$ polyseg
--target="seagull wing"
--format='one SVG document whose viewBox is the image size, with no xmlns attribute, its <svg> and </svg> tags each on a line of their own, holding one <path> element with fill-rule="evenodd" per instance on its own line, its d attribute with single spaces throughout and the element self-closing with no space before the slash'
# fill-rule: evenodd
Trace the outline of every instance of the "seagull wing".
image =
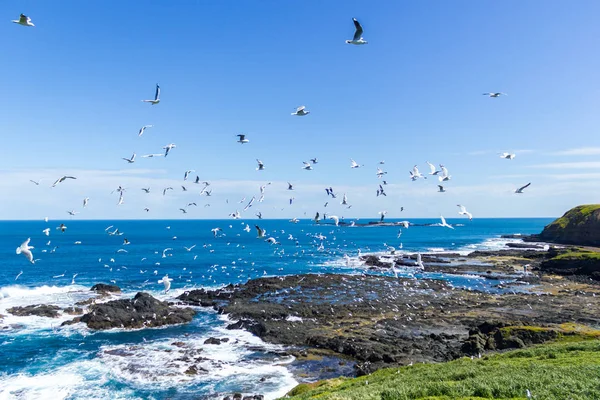
<svg viewBox="0 0 600 400">
<path fill-rule="evenodd" d="M 302 112 L 305 108 L 305 106 L 299 106 L 298 108 L 297 106 L 297 111 L 295 112 Z"/>
<path fill-rule="evenodd" d="M 157 83 L 156 88 L 155 97 L 155 101 L 158 100 L 159 100 L 160 92 L 160 87 Z"/>
<path fill-rule="evenodd" d="M 356 29 L 355 32 L 353 39 L 355 41 L 360 40 L 363 34 L 363 29 L 361 25 L 356 18 L 353 18 L 353 22 L 355 26 Z"/>
</svg>

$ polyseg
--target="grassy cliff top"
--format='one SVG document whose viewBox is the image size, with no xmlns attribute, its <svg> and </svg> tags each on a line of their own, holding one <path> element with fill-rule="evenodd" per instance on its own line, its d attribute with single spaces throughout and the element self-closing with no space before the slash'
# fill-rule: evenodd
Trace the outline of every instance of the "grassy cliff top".
<svg viewBox="0 0 600 400">
<path fill-rule="evenodd" d="M 417 364 L 410 366 L 380 370 L 370 375 L 352 379 L 340 378 L 309 384 L 301 384 L 289 393 L 291 399 L 300 400 L 314 399 L 327 400 L 426 400 L 459 399 L 463 400 L 488 399 L 525 399 L 528 388 L 535 399 L 554 400 L 574 399 L 600 399 L 600 340 L 592 339 L 575 342 L 562 342 L 478 358 L 462 358 L 451 362 L 435 364 Z"/>
<path fill-rule="evenodd" d="M 591 204 L 589 205 L 582 205 L 575 207 L 568 211 L 561 217 L 552 222 L 548 227 L 555 225 L 557 225 L 563 229 L 572 224 L 577 225 L 582 222 L 591 214 L 595 211 L 600 209 L 600 204 Z"/>
</svg>

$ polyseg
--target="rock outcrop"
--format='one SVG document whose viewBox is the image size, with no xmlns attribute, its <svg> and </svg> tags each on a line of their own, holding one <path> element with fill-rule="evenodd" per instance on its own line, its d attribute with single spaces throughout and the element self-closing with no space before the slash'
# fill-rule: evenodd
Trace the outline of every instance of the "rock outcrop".
<svg viewBox="0 0 600 400">
<path fill-rule="evenodd" d="M 14 307 L 7 309 L 8 312 L 16 316 L 38 316 L 54 318 L 58 317 L 59 313 L 62 309 L 58 306 L 54 305 L 39 304 L 35 305 L 22 306 Z"/>
<path fill-rule="evenodd" d="M 89 312 L 81 317 L 79 321 L 86 323 L 89 328 L 98 330 L 116 328 L 127 328 L 131 329 L 149 327 L 158 327 L 166 325 L 186 323 L 191 321 L 196 313 L 192 308 L 182 308 L 170 306 L 169 303 L 157 300 L 147 293 L 140 292 L 132 299 L 126 299 L 116 300 L 90 306 Z"/>
<path fill-rule="evenodd" d="M 557 219 L 545 227 L 539 237 L 540 240 L 554 243 L 579 245 L 584 246 L 600 246 L 600 204 L 594 205 L 584 205 L 576 207 L 568 211 L 561 217 Z"/>
<path fill-rule="evenodd" d="M 95 292 L 104 294 L 109 293 L 120 293 L 121 291 L 120 287 L 119 287 L 115 285 L 112 285 L 100 283 L 93 286 L 92 286 L 90 290 Z"/>
</svg>

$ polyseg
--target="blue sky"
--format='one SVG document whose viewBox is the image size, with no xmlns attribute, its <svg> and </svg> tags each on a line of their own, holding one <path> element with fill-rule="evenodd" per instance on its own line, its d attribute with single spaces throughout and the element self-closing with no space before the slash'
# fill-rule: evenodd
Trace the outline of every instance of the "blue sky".
<svg viewBox="0 0 600 400">
<path fill-rule="evenodd" d="M 597 50 L 599 3 L 594 1 L 477 1 L 361 2 L 357 1 L 253 2 L 198 1 L 178 2 L 63 1 L 57 2 L 13 0 L 0 3 L 3 94 L 0 98 L 0 130 L 3 141 L 0 219 L 65 218 L 67 209 L 81 211 L 77 218 L 223 218 L 244 205 L 238 201 L 259 195 L 259 186 L 270 181 L 264 201 L 243 214 L 252 218 L 259 209 L 267 219 L 312 216 L 317 211 L 349 217 L 377 217 L 377 211 L 387 210 L 389 218 L 456 217 L 458 203 L 463 204 L 477 217 L 557 216 L 576 204 L 597 202 L 600 195 L 600 146 L 598 105 L 600 58 Z M 435 179 L 410 181 L 408 171 L 416 164 L 426 173 L 426 161 L 445 165 L 453 178 L 445 184 L 447 193 L 438 193 Z M 199 196 L 199 186 L 182 180 L 188 168 L 212 184 L 213 197 Z M 368 45 L 354 47 L 343 42 L 353 36 L 352 16 L 360 19 Z M 385 160 L 387 197 L 376 197 L 378 161 Z M 325 185 L 348 195 L 350 210 L 325 195 Z M 178 145 L 167 158 L 141 159 L 141 154 L 158 153 L 168 142 Z M 161 84 L 161 103 L 154 107 L 139 100 L 153 97 L 155 83 Z M 22 11 L 37 26 L 30 28 L 11 23 Z M 120 185 L 127 188 L 124 205 L 116 206 L 119 196 L 109 193 Z M 306 105 L 312 114 L 302 118 L 289 115 L 298 105 Z M 79 177 L 50 189 L 52 181 L 65 174 Z M 317 157 L 319 162 L 312 171 L 302 171 L 302 161 Z M 481 95 L 489 91 L 507 92 L 509 96 L 492 99 Z M 505 151 L 517 153 L 515 160 L 501 160 L 497 154 Z M 533 185 L 521 196 L 511 192 L 529 181 Z M 237 133 L 246 133 L 250 143 L 242 145 L 235 142 Z M 191 201 L 199 204 L 184 215 L 178 210 Z M 139 138 L 136 131 L 145 124 L 155 125 Z M 264 161 L 266 171 L 256 171 L 256 157 Z M 136 162 L 128 165 L 122 158 L 138 153 Z M 352 171 L 350 157 L 366 166 Z M 163 196 L 161 190 L 169 185 L 177 189 Z M 87 209 L 81 209 L 83 197 L 91 198 Z M 297 188 L 292 192 L 286 191 L 288 180 Z M 37 187 L 28 180 L 43 180 Z M 140 188 L 151 186 L 148 196 Z"/>
</svg>

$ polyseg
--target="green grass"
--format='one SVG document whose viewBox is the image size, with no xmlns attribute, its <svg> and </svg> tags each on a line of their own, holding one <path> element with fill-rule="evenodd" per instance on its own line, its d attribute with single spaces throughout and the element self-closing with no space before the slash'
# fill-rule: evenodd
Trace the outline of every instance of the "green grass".
<svg viewBox="0 0 600 400">
<path fill-rule="evenodd" d="M 600 252 L 596 252 L 588 250 L 576 249 L 570 249 L 570 250 L 562 254 L 556 256 L 551 259 L 554 260 L 596 260 L 594 261 L 600 260 Z"/>
<path fill-rule="evenodd" d="M 526 389 L 530 390 L 535 399 L 544 400 L 581 400 L 600 399 L 600 340 L 587 340 L 586 341 L 549 344 L 488 356 L 478 359 L 462 358 L 451 362 L 434 364 L 420 364 L 399 368 L 384 369 L 360 378 L 340 378 L 309 384 L 301 384 L 289 393 L 291 399 L 298 400 L 310 399 L 331 400 L 399 400 L 420 399 L 424 400 L 477 399 L 526 399 Z"/>
<path fill-rule="evenodd" d="M 600 208 L 600 205 L 596 204 L 589 205 L 584 205 L 578 206 L 570 210 L 561 217 L 554 221 L 549 225 L 557 225 L 564 229 L 566 227 L 573 224 L 577 225 L 584 221 L 587 217 L 589 215 Z"/>
</svg>

